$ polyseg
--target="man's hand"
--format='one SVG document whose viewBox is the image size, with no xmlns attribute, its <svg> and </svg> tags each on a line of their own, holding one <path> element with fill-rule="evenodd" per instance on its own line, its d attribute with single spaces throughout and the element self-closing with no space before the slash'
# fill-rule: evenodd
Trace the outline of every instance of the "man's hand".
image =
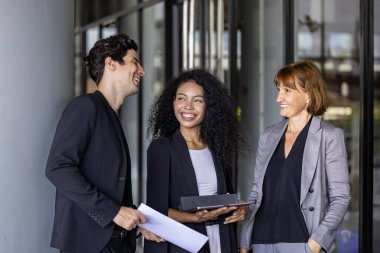
<svg viewBox="0 0 380 253">
<path fill-rule="evenodd" d="M 248 249 L 242 248 L 240 248 L 240 253 L 248 253 Z"/>
<path fill-rule="evenodd" d="M 145 239 L 157 242 L 157 243 L 161 242 L 165 242 L 165 240 L 159 237 L 145 229 L 141 227 L 138 228 L 140 232 L 141 232 Z"/>
<path fill-rule="evenodd" d="M 113 221 L 119 226 L 129 231 L 133 229 L 138 225 L 141 223 L 145 223 L 146 219 L 144 215 L 138 211 L 132 208 L 122 206 L 119 211 L 117 215 L 114 217 Z"/>
<path fill-rule="evenodd" d="M 309 239 L 307 245 L 308 243 L 308 245 L 313 253 L 320 253 L 321 251 L 321 247 L 315 240 L 311 239 Z"/>
</svg>

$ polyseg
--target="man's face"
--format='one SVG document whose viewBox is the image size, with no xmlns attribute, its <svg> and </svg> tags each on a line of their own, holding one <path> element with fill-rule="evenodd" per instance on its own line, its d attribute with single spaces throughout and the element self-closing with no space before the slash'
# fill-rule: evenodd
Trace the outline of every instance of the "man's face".
<svg viewBox="0 0 380 253">
<path fill-rule="evenodd" d="M 124 64 L 117 63 L 117 68 L 116 75 L 117 81 L 127 96 L 135 94 L 138 92 L 141 78 L 146 74 L 143 68 L 140 64 L 137 56 L 137 52 L 134 50 L 128 50 L 126 55 L 123 58 Z"/>
</svg>

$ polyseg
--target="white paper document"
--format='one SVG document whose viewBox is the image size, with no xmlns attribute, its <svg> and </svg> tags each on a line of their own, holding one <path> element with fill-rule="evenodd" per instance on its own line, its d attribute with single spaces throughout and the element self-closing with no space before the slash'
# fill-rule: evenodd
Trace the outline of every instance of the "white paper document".
<svg viewBox="0 0 380 253">
<path fill-rule="evenodd" d="M 174 244 L 184 249 L 193 253 L 198 252 L 207 241 L 208 237 L 168 217 L 142 203 L 138 209 L 141 213 L 145 215 L 148 220 L 147 223 L 141 224 L 139 226 Z"/>
</svg>

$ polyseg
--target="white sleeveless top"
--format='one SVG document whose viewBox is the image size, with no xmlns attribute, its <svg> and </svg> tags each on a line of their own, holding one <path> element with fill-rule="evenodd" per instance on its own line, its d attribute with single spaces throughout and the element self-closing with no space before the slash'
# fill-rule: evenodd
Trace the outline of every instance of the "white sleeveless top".
<svg viewBox="0 0 380 253">
<path fill-rule="evenodd" d="M 198 189 L 200 196 L 205 195 L 217 195 L 217 180 L 215 168 L 212 156 L 210 150 L 207 148 L 200 150 L 189 150 L 193 166 L 195 171 Z M 219 224 L 210 226 L 206 226 L 207 234 L 209 239 L 210 251 L 212 253 L 221 253 L 220 237 L 219 230 Z"/>
</svg>

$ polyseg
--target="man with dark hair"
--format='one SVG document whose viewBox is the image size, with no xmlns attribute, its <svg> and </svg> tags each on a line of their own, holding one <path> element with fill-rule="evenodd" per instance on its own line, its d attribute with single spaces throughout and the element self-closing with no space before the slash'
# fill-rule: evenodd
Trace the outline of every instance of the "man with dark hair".
<svg viewBox="0 0 380 253">
<path fill-rule="evenodd" d="M 46 175 L 56 188 L 55 216 L 52 237 L 51 246 L 59 249 L 63 252 L 76 253 L 116 252 L 121 253 L 134 252 L 136 247 L 136 225 L 146 222 L 146 217 L 133 208 L 131 184 L 131 164 L 127 142 L 120 122 L 117 113 L 125 98 L 138 92 L 141 78 L 146 74 L 138 60 L 136 43 L 123 33 L 97 41 L 85 59 L 90 76 L 97 83 L 97 89 L 94 93 L 82 95 L 75 98 L 67 105 L 58 124 L 46 167 Z"/>
</svg>

